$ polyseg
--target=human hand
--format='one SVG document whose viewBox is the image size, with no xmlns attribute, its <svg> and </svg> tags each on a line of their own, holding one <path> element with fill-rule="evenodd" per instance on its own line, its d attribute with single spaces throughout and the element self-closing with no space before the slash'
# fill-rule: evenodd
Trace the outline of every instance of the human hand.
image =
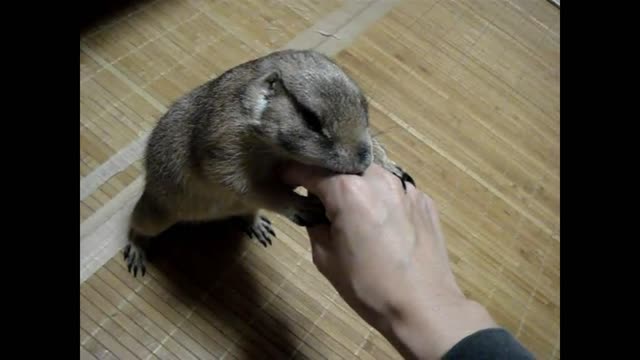
<svg viewBox="0 0 640 360">
<path fill-rule="evenodd" d="M 292 166 L 285 174 L 285 180 L 290 184 L 303 186 L 323 202 L 330 225 L 318 225 L 307 229 L 311 241 L 313 260 L 318 269 L 332 284 L 349 305 L 364 319 L 389 339 L 406 357 L 438 358 L 459 340 L 475 331 L 495 325 L 485 310 L 477 304 L 466 299 L 456 283 L 450 266 L 445 242 L 435 204 L 430 198 L 408 183 L 406 193 L 397 178 L 374 163 L 362 176 L 331 174 L 321 169 L 298 165 Z"/>
</svg>

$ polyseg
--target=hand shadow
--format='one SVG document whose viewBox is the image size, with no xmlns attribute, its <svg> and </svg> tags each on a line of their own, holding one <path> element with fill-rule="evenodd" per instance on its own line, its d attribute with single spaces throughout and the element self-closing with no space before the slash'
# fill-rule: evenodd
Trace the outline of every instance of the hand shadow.
<svg viewBox="0 0 640 360">
<path fill-rule="evenodd" d="M 166 280 L 161 281 L 174 296 L 188 304 L 197 304 L 196 313 L 210 325 L 219 330 L 217 334 L 209 333 L 206 340 L 233 346 L 233 354 L 241 358 L 250 359 L 267 358 L 274 359 L 287 358 L 294 352 L 296 347 L 286 322 L 281 319 L 279 314 L 268 306 L 264 310 L 262 307 L 268 299 L 258 293 L 257 284 L 252 271 L 247 268 L 241 257 L 249 246 L 261 246 L 255 239 L 250 241 L 232 220 L 199 224 L 178 224 L 152 240 L 148 254 L 150 267 L 146 276 L 153 276 L 155 272 L 162 272 Z M 223 336 L 227 341 L 216 341 Z"/>
</svg>

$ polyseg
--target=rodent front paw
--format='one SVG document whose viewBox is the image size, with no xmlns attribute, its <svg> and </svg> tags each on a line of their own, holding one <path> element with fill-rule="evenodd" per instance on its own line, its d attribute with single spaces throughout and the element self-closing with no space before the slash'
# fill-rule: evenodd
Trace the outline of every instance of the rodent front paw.
<svg viewBox="0 0 640 360">
<path fill-rule="evenodd" d="M 307 227 L 324 224 L 328 224 L 330 223 L 326 216 L 326 213 L 324 207 L 320 201 L 315 196 L 310 194 L 308 198 L 309 200 L 304 208 L 295 209 L 289 217 L 289 219 L 295 223 L 300 226 Z"/>
<path fill-rule="evenodd" d="M 244 227 L 244 232 L 251 238 L 255 237 L 265 248 L 272 243 L 271 237 L 277 237 L 272 227 L 272 225 L 269 219 L 263 216 L 256 216 L 253 222 L 245 222 Z"/>
<path fill-rule="evenodd" d="M 144 276 L 146 272 L 145 259 L 146 258 L 145 251 L 140 247 L 134 244 L 130 243 L 125 246 L 124 251 L 124 258 L 127 264 L 128 271 L 134 275 L 134 277 L 137 277 L 138 268 L 141 272 L 141 276 Z"/>
</svg>

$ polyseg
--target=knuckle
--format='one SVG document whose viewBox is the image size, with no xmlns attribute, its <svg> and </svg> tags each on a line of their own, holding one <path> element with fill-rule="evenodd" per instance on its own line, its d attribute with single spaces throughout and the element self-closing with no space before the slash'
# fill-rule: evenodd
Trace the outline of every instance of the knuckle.
<svg viewBox="0 0 640 360">
<path fill-rule="evenodd" d="M 340 176 L 337 180 L 337 184 L 340 188 L 340 192 L 345 196 L 351 196 L 355 194 L 360 193 L 364 187 L 365 183 L 360 177 L 352 176 Z"/>
</svg>

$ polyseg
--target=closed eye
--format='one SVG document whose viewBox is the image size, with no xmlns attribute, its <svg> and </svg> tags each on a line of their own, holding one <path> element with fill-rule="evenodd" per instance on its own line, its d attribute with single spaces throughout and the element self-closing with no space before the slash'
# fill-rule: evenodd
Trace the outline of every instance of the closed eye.
<svg viewBox="0 0 640 360">
<path fill-rule="evenodd" d="M 318 133 L 322 133 L 322 124 L 318 116 L 313 112 L 306 107 L 298 103 L 298 110 L 306 124 L 311 130 Z"/>
<path fill-rule="evenodd" d="M 315 131 L 313 132 L 321 133 L 322 129 L 322 125 L 319 119 L 313 112 L 309 111 L 307 111 L 307 112 L 303 114 L 303 118 L 311 130 Z"/>
<path fill-rule="evenodd" d="M 323 127 L 319 117 L 312 111 L 307 107 L 300 103 L 297 98 L 290 93 L 288 91 L 285 86 L 284 90 L 287 91 L 293 104 L 295 108 L 298 112 L 309 129 L 321 135 L 327 136 L 322 132 Z"/>
</svg>

